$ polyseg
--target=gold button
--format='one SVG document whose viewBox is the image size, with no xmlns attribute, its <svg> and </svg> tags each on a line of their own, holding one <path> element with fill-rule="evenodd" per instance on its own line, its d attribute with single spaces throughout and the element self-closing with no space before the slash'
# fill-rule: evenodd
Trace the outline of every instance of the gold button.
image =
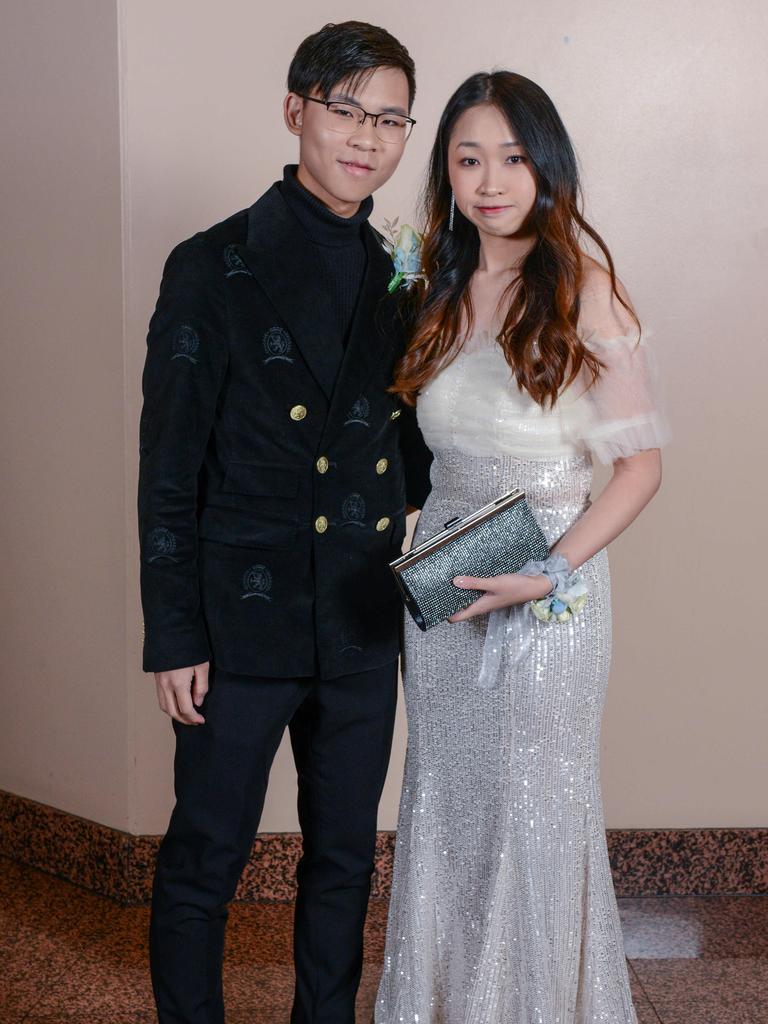
<svg viewBox="0 0 768 1024">
<path fill-rule="evenodd" d="M 296 405 L 290 410 L 290 414 L 291 418 L 295 421 L 301 421 L 306 417 L 307 413 L 307 409 L 302 405 Z"/>
<path fill-rule="evenodd" d="M 376 471 L 378 475 L 382 475 L 387 471 L 389 464 L 388 459 L 382 457 L 376 464 Z"/>
<path fill-rule="evenodd" d="M 318 516 L 315 521 L 315 530 L 321 534 L 327 531 L 328 525 L 328 519 L 324 516 Z"/>
<path fill-rule="evenodd" d="M 393 420 L 397 419 L 401 414 L 401 410 L 399 409 L 395 409 L 391 414 L 390 419 Z"/>
<path fill-rule="evenodd" d="M 376 529 L 378 532 L 382 532 L 386 530 L 389 526 L 391 521 L 389 517 L 381 517 L 376 524 Z"/>
<path fill-rule="evenodd" d="M 325 474 L 329 467 L 329 461 L 326 456 L 322 456 L 317 459 L 316 465 L 317 471 L 321 474 Z"/>
</svg>

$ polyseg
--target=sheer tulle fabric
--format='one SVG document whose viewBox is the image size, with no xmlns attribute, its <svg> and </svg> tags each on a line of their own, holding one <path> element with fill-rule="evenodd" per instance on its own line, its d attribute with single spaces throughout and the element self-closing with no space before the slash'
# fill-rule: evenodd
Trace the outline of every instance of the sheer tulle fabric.
<svg viewBox="0 0 768 1024">
<path fill-rule="evenodd" d="M 668 431 L 662 408 L 658 375 L 652 347 L 645 334 L 638 340 L 637 333 L 605 338 L 594 332 L 584 341 L 605 365 L 600 377 L 593 385 L 586 371 L 562 394 L 553 409 L 543 409 L 527 393 L 519 389 L 502 350 L 488 331 L 480 331 L 467 341 L 458 356 L 423 391 L 419 401 L 419 422 L 429 447 L 449 447 L 478 455 L 505 454 L 526 458 L 568 457 L 589 454 L 606 463 L 666 444 Z M 472 362 L 472 374 L 465 374 L 467 360 Z"/>
<path fill-rule="evenodd" d="M 653 350 L 648 337 L 634 334 L 605 339 L 595 336 L 585 342 L 604 365 L 599 379 L 590 385 L 584 378 L 574 385 L 581 394 L 581 401 L 573 402 L 570 407 L 577 415 L 564 425 L 574 439 L 604 464 L 619 458 L 631 456 L 645 450 L 664 447 L 668 440 L 668 429 L 663 412 L 659 376 Z"/>
</svg>

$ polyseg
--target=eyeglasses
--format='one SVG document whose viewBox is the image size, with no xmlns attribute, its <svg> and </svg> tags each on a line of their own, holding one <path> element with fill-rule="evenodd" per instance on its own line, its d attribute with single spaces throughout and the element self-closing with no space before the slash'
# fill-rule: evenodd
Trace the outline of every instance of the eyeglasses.
<svg viewBox="0 0 768 1024">
<path fill-rule="evenodd" d="M 409 117 L 395 113 L 385 112 L 373 114 L 354 104 L 318 99 L 314 97 L 299 94 L 302 99 L 318 103 L 326 107 L 328 128 L 344 134 L 352 134 L 363 126 L 367 118 L 370 118 L 376 135 L 383 143 L 404 143 L 409 137 L 416 121 Z"/>
</svg>

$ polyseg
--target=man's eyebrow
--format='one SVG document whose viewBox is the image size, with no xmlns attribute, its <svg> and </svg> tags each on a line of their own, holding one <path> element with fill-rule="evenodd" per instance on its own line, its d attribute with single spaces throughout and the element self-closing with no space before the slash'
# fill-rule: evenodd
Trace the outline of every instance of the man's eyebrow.
<svg viewBox="0 0 768 1024">
<path fill-rule="evenodd" d="M 357 106 L 364 109 L 360 101 L 356 97 L 340 93 L 335 93 L 329 97 L 329 101 L 345 103 Z M 383 113 L 389 113 L 398 114 L 402 116 L 408 116 L 407 112 L 401 107 L 396 106 L 392 107 L 384 107 L 378 112 Z"/>
<path fill-rule="evenodd" d="M 458 147 L 477 148 L 481 148 L 481 144 L 473 141 L 463 141 L 457 144 Z M 501 148 L 516 147 L 521 147 L 521 143 L 514 141 L 502 143 L 500 145 Z"/>
</svg>

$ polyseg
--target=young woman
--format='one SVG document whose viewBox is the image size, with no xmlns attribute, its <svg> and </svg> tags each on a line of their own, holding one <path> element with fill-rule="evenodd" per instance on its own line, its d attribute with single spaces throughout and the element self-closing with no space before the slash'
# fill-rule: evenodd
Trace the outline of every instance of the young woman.
<svg viewBox="0 0 768 1024">
<path fill-rule="evenodd" d="M 599 730 L 610 660 L 611 618 L 607 545 L 629 525 L 658 490 L 665 428 L 658 410 L 648 345 L 604 243 L 580 215 L 578 174 L 570 139 L 550 99 L 536 84 L 510 71 L 471 76 L 452 96 L 440 122 L 428 181 L 423 283 L 410 345 L 398 368 L 394 390 L 417 408 L 419 424 L 434 455 L 431 494 L 423 510 L 414 543 L 428 539 L 450 518 L 467 514 L 513 487 L 521 487 L 552 547 L 548 560 L 493 579 L 455 578 L 454 584 L 484 592 L 469 608 L 424 635 L 409 620 L 404 648 L 409 738 L 384 969 L 374 1017 L 379 1024 L 584 1024 L 595 1021 L 626 1024 L 635 1022 L 605 841 L 598 770 Z M 613 464 L 612 480 L 591 504 L 592 456 Z M 602 260 L 587 254 L 587 241 Z"/>
</svg>

